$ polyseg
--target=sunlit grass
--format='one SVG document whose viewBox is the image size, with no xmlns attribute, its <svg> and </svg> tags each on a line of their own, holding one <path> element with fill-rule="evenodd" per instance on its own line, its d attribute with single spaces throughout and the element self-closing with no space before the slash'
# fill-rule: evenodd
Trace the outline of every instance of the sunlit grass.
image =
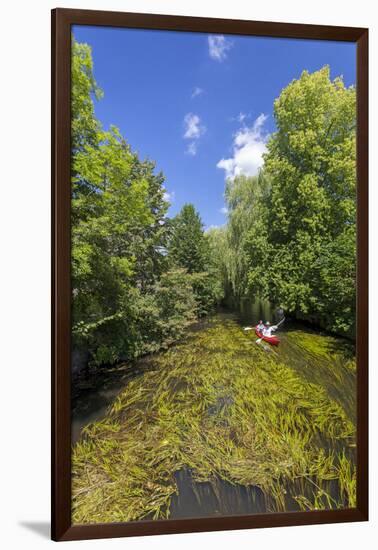
<svg viewBox="0 0 378 550">
<path fill-rule="evenodd" d="M 233 320 L 213 321 L 205 330 L 192 333 L 186 341 L 156 356 L 156 368 L 131 381 L 115 401 L 104 420 L 85 427 L 82 439 L 73 449 L 73 519 L 75 523 L 128 521 L 152 517 L 157 519 L 169 517 L 171 497 L 177 491 L 174 473 L 184 467 L 190 469 L 196 481 L 210 481 L 220 478 L 233 483 L 258 486 L 265 493 L 268 511 L 285 510 L 288 497 L 297 502 L 299 507 L 306 510 L 355 506 L 355 469 L 351 458 L 355 439 L 355 426 L 343 403 L 319 382 L 314 383 L 291 366 L 284 345 L 277 355 L 266 353 Z M 321 365 L 337 371 L 336 378 L 340 380 L 340 351 L 310 334 L 302 338 L 299 354 L 304 363 L 308 360 L 315 369 L 318 358 Z M 330 483 L 338 483 L 338 496 L 331 496 Z M 291 333 L 287 341 L 293 348 L 296 340 Z"/>
</svg>

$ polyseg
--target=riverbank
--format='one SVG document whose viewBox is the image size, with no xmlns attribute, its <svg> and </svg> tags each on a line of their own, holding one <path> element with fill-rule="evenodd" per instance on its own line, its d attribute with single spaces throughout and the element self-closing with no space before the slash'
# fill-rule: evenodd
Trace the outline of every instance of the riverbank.
<svg viewBox="0 0 378 550">
<path fill-rule="evenodd" d="M 225 495 L 236 491 L 242 497 L 240 505 L 228 505 L 228 513 L 242 513 L 248 505 L 248 513 L 284 510 L 349 507 L 355 504 L 355 362 L 350 350 L 341 340 L 297 327 L 282 334 L 282 342 L 277 352 L 267 353 L 255 344 L 254 335 L 245 333 L 233 315 L 217 315 L 205 321 L 182 342 L 152 357 L 148 369 L 142 368 L 138 374 L 120 382 L 126 386 L 114 401 L 104 418 L 87 426 L 80 441 L 73 447 L 73 522 L 78 523 L 128 521 L 146 518 L 185 517 L 198 514 L 224 514 Z M 182 493 L 190 490 L 193 504 L 186 509 Z"/>
</svg>

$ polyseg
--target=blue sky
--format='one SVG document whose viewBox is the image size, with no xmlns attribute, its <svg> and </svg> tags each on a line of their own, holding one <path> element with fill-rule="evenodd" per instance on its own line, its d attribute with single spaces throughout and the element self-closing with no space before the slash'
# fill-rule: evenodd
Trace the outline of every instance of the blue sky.
<svg viewBox="0 0 378 550">
<path fill-rule="evenodd" d="M 205 227 L 222 225 L 226 220 L 223 197 L 225 177 L 241 173 L 252 175 L 258 170 L 268 134 L 274 131 L 273 102 L 284 87 L 306 69 L 312 73 L 326 64 L 330 65 L 332 78 L 342 74 L 347 86 L 355 83 L 355 47 L 353 43 L 234 36 L 82 26 L 75 26 L 72 31 L 77 41 L 88 43 L 92 48 L 95 77 L 105 96 L 95 104 L 96 115 L 107 129 L 111 123 L 118 127 L 133 149 L 143 158 L 150 158 L 156 162 L 156 170 L 165 173 L 167 196 L 171 199 L 170 215 L 177 213 L 185 202 L 192 202 L 200 212 Z"/>
</svg>

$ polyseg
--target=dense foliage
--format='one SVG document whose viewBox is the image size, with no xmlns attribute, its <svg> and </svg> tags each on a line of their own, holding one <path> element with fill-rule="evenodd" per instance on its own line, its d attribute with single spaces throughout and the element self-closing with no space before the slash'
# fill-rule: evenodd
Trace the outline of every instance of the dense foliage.
<svg viewBox="0 0 378 550">
<path fill-rule="evenodd" d="M 222 256 L 223 268 L 227 270 L 229 281 L 236 296 L 260 296 L 280 305 L 293 314 L 313 320 L 336 332 L 353 335 L 355 322 L 356 196 L 355 89 L 345 87 L 340 77 L 331 82 L 328 66 L 312 74 L 304 71 L 299 79 L 289 84 L 275 102 L 274 111 L 277 130 L 269 139 L 263 169 L 258 177 L 249 178 L 241 176 L 227 182 L 226 192 L 229 220 L 225 231 L 228 251 Z"/>
<path fill-rule="evenodd" d="M 203 225 L 200 216 L 192 204 L 185 204 L 178 215 L 172 221 L 172 237 L 169 243 L 169 260 L 175 265 L 185 269 L 190 274 L 196 301 L 196 310 L 198 317 L 208 314 L 223 297 L 223 289 L 216 266 L 216 262 L 213 259 L 211 245 L 208 236 L 204 234 Z"/>
<path fill-rule="evenodd" d="M 74 346 L 89 350 L 92 362 L 96 364 L 111 363 L 120 358 L 134 357 L 166 346 L 182 335 L 184 330 L 197 316 L 207 313 L 214 304 L 215 299 L 209 287 L 211 277 L 206 271 L 209 267 L 202 224 L 192 205 L 185 206 L 182 213 L 170 224 L 166 214 L 169 205 L 164 199 L 164 176 L 156 173 L 153 163 L 139 159 L 115 126 L 106 132 L 95 117 L 93 99 L 102 95 L 94 79 L 90 46 L 73 41 L 72 65 L 72 273 L 73 295 L 73 330 Z M 191 227 L 192 242 L 179 223 L 188 210 L 196 220 L 196 231 Z M 175 243 L 182 242 L 186 246 L 183 257 Z M 167 246 L 173 249 L 167 256 Z"/>
<path fill-rule="evenodd" d="M 94 99 L 101 99 L 102 93 L 95 81 L 90 46 L 73 41 L 72 70 L 72 239 L 73 348 L 88 350 L 91 362 L 98 365 L 112 363 L 121 358 L 132 358 L 167 346 L 182 336 L 186 327 L 197 318 L 209 313 L 226 295 L 238 300 L 245 296 L 266 298 L 298 317 L 307 317 L 334 331 L 352 335 L 355 322 L 355 264 L 356 212 L 355 189 L 355 89 L 345 87 L 340 77 L 331 82 L 328 66 L 312 74 L 305 72 L 285 88 L 275 102 L 274 111 L 277 130 L 269 139 L 263 168 L 257 177 L 240 176 L 227 181 L 225 193 L 229 215 L 227 226 L 205 232 L 199 215 L 192 204 L 186 204 L 175 218 L 168 219 L 163 173 L 156 173 L 154 162 L 140 159 L 114 125 L 106 131 L 95 116 Z"/>
<path fill-rule="evenodd" d="M 269 137 L 262 170 L 255 178 L 241 175 L 226 182 L 227 225 L 205 231 L 199 214 L 192 204 L 185 204 L 173 219 L 169 218 L 163 174 L 157 173 L 153 162 L 140 159 L 116 127 L 105 130 L 95 116 L 94 101 L 103 95 L 94 78 L 90 47 L 73 41 L 72 64 L 72 330 L 74 351 L 82 351 L 90 365 L 103 366 L 170 347 L 166 352 L 136 363 L 142 375 L 133 377 L 134 365 L 121 365 L 123 382 L 126 367 L 128 380 L 103 419 L 88 425 L 73 451 L 73 521 L 79 524 L 169 517 L 178 492 L 177 474 L 187 471 L 192 478 L 194 495 L 201 506 L 197 484 L 209 483 L 220 505 L 219 481 L 247 490 L 253 507 L 260 502 L 264 512 L 356 507 L 355 436 L 355 362 L 344 340 L 308 329 L 288 331 L 278 353 L 266 353 L 256 344 L 254 332 L 242 331 L 237 321 L 222 313 L 205 321 L 185 339 L 187 327 L 213 310 L 222 300 L 233 305 L 245 298 L 264 298 L 298 318 L 306 318 L 333 331 L 353 336 L 355 321 L 356 202 L 355 193 L 355 88 L 346 88 L 340 78 L 331 81 L 328 67 L 312 74 L 305 72 L 283 90 L 273 106 L 277 131 Z M 84 396 L 86 416 L 88 403 Z"/>
</svg>

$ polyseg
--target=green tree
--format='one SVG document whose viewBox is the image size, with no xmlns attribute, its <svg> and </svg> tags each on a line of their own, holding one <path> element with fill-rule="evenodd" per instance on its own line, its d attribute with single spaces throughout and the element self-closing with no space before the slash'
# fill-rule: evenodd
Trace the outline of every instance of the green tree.
<svg viewBox="0 0 378 550">
<path fill-rule="evenodd" d="M 185 204 L 179 213 L 172 221 L 172 234 L 169 245 L 169 255 L 173 264 L 186 269 L 190 273 L 204 271 L 206 262 L 206 242 L 204 236 L 203 225 L 199 214 L 192 204 Z"/>
<path fill-rule="evenodd" d="M 355 139 L 355 119 L 356 97 L 354 87 L 346 88 L 341 78 L 331 81 L 329 66 L 311 74 L 304 71 L 299 79 L 292 82 L 284 89 L 274 105 L 274 111 L 277 130 L 268 142 L 268 152 L 265 157 L 265 169 L 271 180 L 271 192 L 267 206 L 268 215 L 266 220 L 270 261 L 268 268 L 269 284 L 269 296 L 273 301 L 283 303 L 290 311 L 326 316 L 328 326 L 348 332 L 354 325 L 355 280 L 349 275 L 354 273 L 356 208 Z M 329 285 L 330 272 L 334 270 L 333 266 L 343 264 L 345 273 L 345 260 L 348 264 L 348 278 L 343 281 L 333 278 L 333 290 Z M 344 308 L 343 322 L 335 320 L 341 314 L 334 311 L 341 286 L 343 298 L 349 305 Z M 347 239 L 348 243 L 346 249 L 339 245 L 341 241 L 345 246 Z M 329 289 L 323 295 L 320 290 Z"/>
<path fill-rule="evenodd" d="M 164 176 L 156 173 L 154 163 L 140 160 L 114 125 L 106 132 L 95 117 L 93 100 L 102 96 L 93 76 L 93 65 L 89 46 L 73 41 L 72 53 L 72 259 L 73 311 L 73 329 L 74 345 L 89 349 L 94 364 L 111 363 L 122 357 L 133 357 L 156 349 L 182 334 L 182 329 L 193 317 L 194 294 L 191 282 L 183 281 L 183 275 L 167 274 L 168 260 L 165 253 L 168 235 L 166 214 L 168 205 L 164 198 Z M 167 285 L 177 285 L 176 291 L 166 292 Z M 166 318 L 171 311 L 171 319 Z M 164 296 L 166 307 L 162 302 Z"/>
<path fill-rule="evenodd" d="M 355 123 L 356 96 L 354 87 L 346 88 L 341 78 L 331 80 L 329 68 L 325 67 L 311 75 L 305 70 L 298 80 L 293 80 L 281 93 L 274 103 L 274 114 L 277 129 L 269 139 L 262 169 L 257 177 L 240 176 L 227 181 L 225 194 L 228 211 L 228 222 L 221 239 L 217 234 L 218 246 L 222 245 L 222 259 L 218 258 L 226 294 L 231 292 L 237 301 L 245 296 L 266 298 L 295 315 L 317 321 L 331 330 L 352 335 L 355 325 L 356 194 Z"/>
<path fill-rule="evenodd" d="M 228 267 L 230 263 L 229 259 L 230 249 L 227 240 L 227 230 L 225 226 L 214 227 L 205 232 L 205 237 L 208 243 L 209 257 L 209 270 L 212 274 L 214 282 L 214 290 L 216 294 L 218 303 L 222 302 L 222 299 L 231 293 L 229 277 L 229 271 Z"/>
<path fill-rule="evenodd" d="M 102 90 L 98 87 L 93 74 L 93 65 L 91 49 L 88 44 L 78 43 L 72 36 L 72 46 L 71 69 L 72 82 L 71 93 L 71 144 L 73 152 L 89 145 L 96 145 L 98 142 L 98 136 L 101 126 L 94 113 L 94 107 L 93 98 L 100 99 L 103 95 Z"/>
<path fill-rule="evenodd" d="M 239 299 L 251 293 L 260 294 L 262 290 L 259 285 L 253 284 L 252 279 L 252 270 L 258 273 L 258 279 L 261 283 L 265 278 L 260 278 L 260 272 L 264 267 L 266 246 L 265 217 L 266 210 L 265 202 L 270 190 L 269 178 L 261 170 L 259 175 L 254 177 L 239 176 L 226 182 L 225 196 L 228 210 L 228 221 L 226 235 L 229 251 L 225 256 L 227 260 L 227 271 L 234 295 Z"/>
<path fill-rule="evenodd" d="M 171 235 L 169 243 L 169 258 L 171 263 L 175 266 L 185 269 L 190 278 L 197 305 L 196 311 L 198 318 L 207 314 L 219 303 L 223 295 L 222 288 L 218 276 L 217 270 L 212 261 L 210 246 L 210 242 L 203 230 L 203 224 L 199 214 L 192 204 L 185 204 L 177 216 L 172 220 L 171 227 Z"/>
</svg>

